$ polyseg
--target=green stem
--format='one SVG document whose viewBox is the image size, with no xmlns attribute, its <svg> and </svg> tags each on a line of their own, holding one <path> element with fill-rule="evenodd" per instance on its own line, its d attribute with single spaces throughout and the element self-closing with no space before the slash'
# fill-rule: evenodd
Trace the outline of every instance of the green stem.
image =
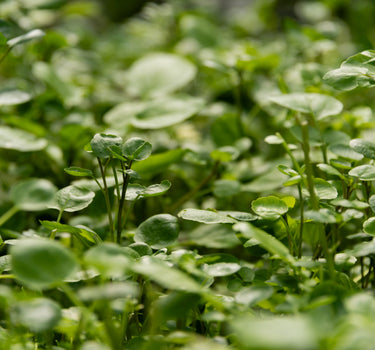
<svg viewBox="0 0 375 350">
<path fill-rule="evenodd" d="M 16 205 L 12 207 L 7 211 L 0 217 L 0 227 L 14 215 L 20 210 Z"/>
<path fill-rule="evenodd" d="M 319 201 L 317 196 L 315 192 L 313 170 L 312 165 L 310 160 L 310 156 L 309 133 L 307 120 L 301 123 L 302 131 L 302 145 L 304 154 L 304 158 L 306 169 L 306 173 L 308 189 L 310 197 L 311 206 L 313 210 L 318 211 L 319 209 Z M 318 224 L 319 235 L 320 239 L 320 243 L 327 261 L 327 265 L 329 272 L 331 278 L 334 279 L 335 274 L 334 269 L 334 262 L 333 257 L 328 248 L 328 243 L 326 235 L 324 231 L 324 225 Z"/>
<path fill-rule="evenodd" d="M 0 279 L 15 279 L 15 275 L 10 274 L 6 274 L 4 275 L 0 275 Z"/>
<path fill-rule="evenodd" d="M 302 255 L 302 247 L 303 239 L 304 219 L 304 201 L 302 191 L 302 187 L 299 183 L 298 188 L 298 189 L 300 204 L 300 229 L 299 234 L 298 253 L 298 258 L 301 259 Z"/>
<path fill-rule="evenodd" d="M 288 239 L 289 250 L 292 256 L 293 255 L 294 257 L 294 243 L 292 239 L 288 223 L 287 222 L 287 218 L 285 218 L 282 216 L 280 216 L 281 221 L 282 221 L 287 233 Z"/>
<path fill-rule="evenodd" d="M 245 135 L 244 134 L 244 130 L 242 120 L 243 109 L 242 96 L 243 77 L 241 71 L 236 69 L 237 82 L 236 83 L 235 89 L 233 90 L 237 108 L 237 112 L 236 117 L 238 130 L 241 136 Z"/>
<path fill-rule="evenodd" d="M 113 243 L 114 241 L 114 229 L 112 215 L 111 210 L 111 206 L 110 202 L 109 193 L 107 185 L 106 180 L 104 169 L 101 161 L 99 157 L 97 157 L 98 162 L 101 174 L 103 181 L 103 187 L 105 200 L 107 209 L 109 224 L 110 235 L 110 239 Z"/>
<path fill-rule="evenodd" d="M 123 226 L 122 217 L 125 200 L 126 196 L 126 192 L 128 184 L 129 184 L 130 176 L 128 173 L 125 173 L 125 170 L 129 170 L 131 169 L 132 161 L 130 160 L 128 165 L 124 165 L 124 161 L 121 161 L 121 165 L 123 173 L 122 172 L 123 180 L 123 184 L 122 189 L 121 196 L 118 209 L 118 214 L 117 219 L 118 217 L 117 228 L 117 243 L 121 243 L 121 234 Z"/>
<path fill-rule="evenodd" d="M 10 52 L 12 47 L 8 46 L 6 51 L 4 53 L 2 57 L 1 55 L 0 61 L 0 65 L 6 57 Z"/>
</svg>

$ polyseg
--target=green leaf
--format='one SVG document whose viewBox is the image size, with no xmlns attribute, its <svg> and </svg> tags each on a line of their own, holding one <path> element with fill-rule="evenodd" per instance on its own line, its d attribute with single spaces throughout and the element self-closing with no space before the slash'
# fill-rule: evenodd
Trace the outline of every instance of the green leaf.
<svg viewBox="0 0 375 350">
<path fill-rule="evenodd" d="M 22 130 L 8 127 L 6 126 L 0 126 L 0 148 L 7 149 L 15 150 L 23 152 L 29 152 L 38 151 L 46 148 L 47 144 L 47 140 L 42 138 L 37 138 L 32 134 Z"/>
<path fill-rule="evenodd" d="M 54 198 L 57 190 L 55 186 L 48 180 L 44 179 L 27 179 L 16 184 L 11 188 L 10 192 L 10 196 L 12 200 L 18 208 L 27 211 L 38 211 L 47 209 L 54 202 Z"/>
<path fill-rule="evenodd" d="M 132 201 L 141 198 L 145 198 L 157 196 L 165 194 L 169 189 L 171 185 L 171 184 L 168 180 L 164 180 L 159 184 L 154 184 L 147 187 L 142 186 L 138 184 L 129 184 L 126 193 L 126 200 Z"/>
<path fill-rule="evenodd" d="M 301 316 L 293 316 L 283 315 L 283 317 L 271 316 L 261 318 L 257 317 L 243 316 L 236 317 L 231 321 L 230 325 L 234 333 L 234 336 L 241 346 L 241 349 L 254 350 L 264 349 L 265 350 L 296 350 L 319 349 L 318 338 L 315 333 L 314 328 L 310 321 L 306 318 Z"/>
<path fill-rule="evenodd" d="M 219 179 L 221 180 L 216 180 L 213 185 L 213 192 L 216 197 L 221 198 L 231 197 L 239 193 L 241 188 L 241 183 L 235 180 Z"/>
<path fill-rule="evenodd" d="M 362 159 L 363 159 L 363 155 L 359 152 L 348 145 L 344 144 L 333 144 L 328 147 L 329 151 L 341 157 L 341 158 L 358 161 Z"/>
<path fill-rule="evenodd" d="M 185 97 L 172 97 L 168 96 L 154 100 L 144 102 L 144 108 L 131 120 L 131 124 L 135 127 L 141 129 L 157 129 L 169 127 L 182 122 L 190 118 L 199 112 L 204 107 L 204 101 L 200 98 L 187 96 Z"/>
<path fill-rule="evenodd" d="M 186 150 L 182 149 L 176 149 L 149 156 L 149 158 L 141 162 L 134 164 L 133 169 L 138 172 L 141 176 L 146 178 L 165 171 L 167 170 L 169 166 L 182 160 L 182 159 L 186 152 Z"/>
<path fill-rule="evenodd" d="M 72 212 L 78 211 L 83 209 L 89 206 L 93 200 L 96 194 L 92 191 L 87 189 L 77 187 L 73 185 L 70 185 L 58 191 L 55 196 L 56 200 L 56 205 L 51 205 L 48 207 L 57 209 L 61 211 Z"/>
<path fill-rule="evenodd" d="M 178 237 L 179 233 L 179 228 L 178 221 L 176 217 L 169 214 L 158 214 L 149 218 L 145 221 L 139 225 L 134 236 L 135 242 L 143 242 L 155 249 L 159 249 L 164 248 L 174 243 Z"/>
<path fill-rule="evenodd" d="M 64 172 L 65 172 L 70 175 L 80 177 L 93 177 L 93 173 L 91 170 L 78 167 L 71 167 L 67 168 L 64 168 Z"/>
<path fill-rule="evenodd" d="M 202 267 L 203 271 L 210 276 L 217 277 L 229 276 L 237 272 L 241 269 L 241 265 L 237 263 L 231 262 L 217 262 L 219 263 L 208 264 L 204 264 Z"/>
<path fill-rule="evenodd" d="M 369 204 L 371 208 L 372 211 L 375 212 L 375 195 L 372 195 L 369 199 Z"/>
<path fill-rule="evenodd" d="M 336 176 L 342 179 L 346 178 L 337 170 L 337 169 L 330 165 L 323 163 L 319 163 L 321 164 L 317 164 L 317 167 L 321 170 L 325 172 L 327 174 L 332 176 Z"/>
<path fill-rule="evenodd" d="M 135 95 L 144 96 L 158 96 L 167 94 L 183 87 L 193 80 L 196 74 L 196 68 L 191 62 L 184 58 L 173 54 L 165 53 L 151 53 L 137 60 L 130 68 L 127 73 L 127 84 L 129 92 Z"/>
<path fill-rule="evenodd" d="M 273 196 L 266 197 L 261 197 L 255 200 L 251 204 L 252 210 L 258 215 L 265 219 L 271 220 L 275 220 L 288 211 L 288 205 L 281 199 L 277 197 Z"/>
<path fill-rule="evenodd" d="M 182 219 L 189 220 L 209 224 L 228 223 L 232 224 L 238 221 L 230 217 L 226 214 L 210 210 L 192 209 L 183 209 L 176 215 Z"/>
<path fill-rule="evenodd" d="M 363 228 L 364 232 L 365 232 L 373 236 L 375 236 L 375 217 L 371 217 L 363 223 Z"/>
<path fill-rule="evenodd" d="M 195 293 L 200 293 L 203 289 L 198 282 L 197 282 L 192 278 L 190 276 L 165 262 L 155 257 L 151 256 L 144 256 L 132 267 L 134 272 L 141 274 L 147 277 L 156 282 L 163 287 L 173 290 L 178 290 Z"/>
<path fill-rule="evenodd" d="M 294 258 L 290 254 L 288 248 L 273 236 L 249 223 L 242 222 L 235 225 L 232 227 L 237 231 L 239 231 L 242 235 L 250 240 L 255 239 L 261 246 L 272 254 L 280 258 L 290 264 L 295 262 Z"/>
<path fill-rule="evenodd" d="M 114 278 L 121 278 L 130 270 L 131 266 L 134 262 L 135 258 L 140 257 L 135 251 L 130 248 L 125 247 L 121 247 L 113 243 L 105 242 L 101 244 L 90 249 L 85 253 L 84 258 L 85 263 L 90 267 L 94 268 L 105 277 Z"/>
<path fill-rule="evenodd" d="M 42 30 L 38 29 L 34 29 L 27 33 L 11 39 L 7 41 L 7 45 L 12 48 L 17 45 L 27 42 L 31 40 L 38 39 L 42 38 L 45 34 Z"/>
<path fill-rule="evenodd" d="M 35 333 L 39 333 L 53 329 L 59 322 L 62 316 L 62 312 L 60 306 L 55 302 L 46 298 L 35 298 L 35 299 L 20 301 L 11 308 L 10 315 L 12 324 L 25 327 Z"/>
<path fill-rule="evenodd" d="M 240 240 L 236 237 L 235 233 L 230 226 L 226 225 L 216 224 L 211 225 L 201 225 L 197 228 L 193 230 L 189 230 L 186 234 L 186 240 L 197 246 L 220 249 L 227 248 L 232 248 L 241 244 Z"/>
<path fill-rule="evenodd" d="M 0 106 L 3 106 L 16 105 L 24 103 L 30 101 L 32 97 L 29 93 L 19 90 L 2 90 L 4 91 L 0 91 Z"/>
<path fill-rule="evenodd" d="M 118 136 L 109 134 L 108 134 L 99 133 L 95 134 L 90 143 L 93 152 L 96 157 L 103 158 L 107 158 L 111 156 L 112 154 L 109 148 L 112 146 L 121 146 L 122 142 L 122 138 Z"/>
<path fill-rule="evenodd" d="M 336 89 L 347 91 L 352 90 L 358 87 L 372 87 L 375 83 L 375 75 L 374 65 L 375 51 L 371 50 L 367 50 L 360 53 L 358 53 L 350 57 L 341 64 L 340 68 L 331 71 L 325 74 L 323 78 L 325 80 Z"/>
<path fill-rule="evenodd" d="M 340 215 L 333 211 L 326 208 L 322 208 L 317 211 L 311 210 L 305 212 L 305 215 L 306 219 L 313 220 L 311 221 L 327 224 L 333 223 L 337 223 L 341 221 Z"/>
<path fill-rule="evenodd" d="M 315 191 L 317 195 L 320 199 L 334 199 L 337 197 L 338 193 L 336 188 L 328 182 L 320 178 L 314 178 L 314 185 Z M 306 196 L 310 195 L 308 190 L 304 187 L 303 192 Z"/>
<path fill-rule="evenodd" d="M 331 96 L 322 94 L 314 93 L 291 93 L 270 98 L 271 101 L 280 105 L 286 108 L 296 111 L 307 114 L 313 114 L 319 121 L 329 116 L 337 115 L 341 112 L 343 108 L 343 104 L 339 101 Z"/>
<path fill-rule="evenodd" d="M 349 200 L 341 198 L 336 198 L 338 199 L 335 199 L 330 202 L 332 205 L 339 206 L 347 208 L 364 209 L 369 207 L 369 204 L 358 200 Z M 369 201 L 370 205 L 371 207 L 371 196 Z M 375 199 L 375 195 L 374 198 L 372 199 Z"/>
<path fill-rule="evenodd" d="M 356 167 L 351 170 L 347 173 L 351 176 L 356 177 L 363 181 L 374 181 L 375 179 L 375 167 L 374 165 L 364 164 L 366 165 L 361 165 Z"/>
<path fill-rule="evenodd" d="M 267 285 L 253 285 L 255 286 L 248 287 L 243 289 L 235 295 L 235 298 L 236 302 L 247 306 L 247 307 L 251 307 L 262 301 L 267 299 L 271 297 L 274 291 L 272 287 Z"/>
<path fill-rule="evenodd" d="M 236 159 L 239 157 L 240 153 L 237 149 L 231 146 L 223 146 L 211 152 L 210 155 L 213 160 L 221 162 L 228 162 Z"/>
<path fill-rule="evenodd" d="M 42 290 L 55 286 L 61 283 L 76 270 L 78 265 L 74 256 L 69 250 L 59 243 L 54 241 L 42 239 L 23 239 L 18 241 L 15 245 L 10 248 L 11 262 L 12 271 L 15 276 L 22 284 L 31 289 Z"/>
<path fill-rule="evenodd" d="M 367 158 L 371 159 L 375 159 L 375 144 L 372 142 L 362 139 L 354 139 L 350 141 L 350 147 L 352 147 L 356 152 L 361 154 Z"/>
<path fill-rule="evenodd" d="M 129 298 L 137 298 L 140 292 L 138 283 L 127 281 L 125 282 L 112 282 L 99 285 L 83 287 L 79 289 L 77 294 L 79 299 L 85 302 L 89 302 L 97 300 L 111 300 Z"/>
<path fill-rule="evenodd" d="M 122 152 L 125 157 L 130 160 L 134 160 L 139 161 L 143 160 L 149 157 L 152 151 L 152 147 L 150 143 L 142 139 L 137 137 L 134 137 L 129 139 L 123 144 L 122 148 Z"/>
</svg>

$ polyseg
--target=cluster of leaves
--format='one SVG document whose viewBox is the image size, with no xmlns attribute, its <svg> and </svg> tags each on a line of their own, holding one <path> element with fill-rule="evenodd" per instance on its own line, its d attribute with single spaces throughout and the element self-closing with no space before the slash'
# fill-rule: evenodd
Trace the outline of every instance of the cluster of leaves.
<svg viewBox="0 0 375 350">
<path fill-rule="evenodd" d="M 296 1 L 291 10 L 282 1 L 254 1 L 246 7 L 226 9 L 231 14 L 226 18 L 214 2 L 172 0 L 161 5 L 147 5 L 141 14 L 115 25 L 103 18 L 99 1 L 4 0 L 0 5 L 4 18 L 0 23 L 0 71 L 4 79 L 0 96 L 0 324 L 0 349 L 139 350 L 156 349 L 211 350 L 372 349 L 374 341 L 375 233 L 375 157 L 373 99 L 375 80 L 375 50 L 361 51 L 366 40 L 358 42 L 349 39 L 361 27 L 359 21 L 348 25 L 334 14 L 340 10 L 340 1 Z M 295 18 L 283 16 L 283 9 L 290 10 Z M 356 4 L 348 5 L 356 14 L 361 12 Z"/>
</svg>

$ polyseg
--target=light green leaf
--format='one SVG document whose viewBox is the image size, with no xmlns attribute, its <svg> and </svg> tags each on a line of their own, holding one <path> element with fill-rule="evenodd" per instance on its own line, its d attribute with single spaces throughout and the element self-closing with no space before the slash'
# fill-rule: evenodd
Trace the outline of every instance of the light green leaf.
<svg viewBox="0 0 375 350">
<path fill-rule="evenodd" d="M 91 170 L 78 167 L 71 167 L 67 168 L 64 168 L 64 172 L 65 172 L 70 175 L 80 177 L 93 177 L 93 173 Z"/>
<path fill-rule="evenodd" d="M 363 223 L 363 228 L 364 232 L 365 232 L 373 236 L 375 236 L 375 217 L 371 217 Z"/>
<path fill-rule="evenodd" d="M 241 349 L 254 350 L 264 349 L 265 350 L 302 350 L 319 349 L 318 338 L 315 333 L 313 326 L 309 320 L 301 316 L 291 316 L 283 315 L 283 317 L 267 317 L 263 318 L 246 316 L 240 316 L 233 319 L 230 324 L 234 334 L 234 336 L 241 345 Z"/>
<path fill-rule="evenodd" d="M 139 225 L 134 236 L 135 242 L 142 242 L 147 244 L 153 248 L 156 249 L 164 248 L 174 243 L 178 237 L 179 233 L 179 228 L 178 221 L 176 217 L 169 214 L 158 214 L 149 218 L 145 221 Z"/>
<path fill-rule="evenodd" d="M 28 41 L 41 38 L 46 34 L 41 30 L 39 29 L 34 29 L 27 33 L 17 37 L 11 39 L 7 41 L 7 45 L 10 47 L 13 47 L 22 43 L 28 42 Z"/>
<path fill-rule="evenodd" d="M 8 127 L 6 126 L 0 126 L 0 148 L 15 150 L 23 152 L 27 152 L 38 151 L 46 148 L 47 144 L 47 140 L 42 138 L 37 138 L 32 134 L 22 130 Z"/>
<path fill-rule="evenodd" d="M 51 204 L 54 203 L 54 199 L 57 189 L 49 180 L 43 179 L 27 179 L 16 184 L 11 188 L 10 192 L 10 196 L 12 200 L 18 208 L 27 211 L 37 211 L 44 210 L 50 207 Z"/>
<path fill-rule="evenodd" d="M 204 101 L 200 98 L 187 96 L 185 97 L 165 97 L 149 101 L 144 103 L 144 108 L 131 120 L 131 124 L 135 127 L 141 129 L 157 129 L 169 127 L 182 122 L 190 118 L 199 112 L 204 107 Z"/>
<path fill-rule="evenodd" d="M 96 133 L 98 134 L 95 134 L 90 143 L 93 152 L 96 157 L 103 158 L 107 158 L 111 156 L 112 154 L 109 148 L 112 146 L 121 146 L 122 142 L 122 138 L 118 136 L 114 135 L 100 133 Z"/>
<path fill-rule="evenodd" d="M 210 210 L 192 209 L 183 209 L 176 215 L 182 219 L 189 220 L 209 224 L 228 223 L 232 224 L 238 221 L 234 219 L 225 214 L 218 212 Z"/>
<path fill-rule="evenodd" d="M 328 147 L 329 151 L 345 159 L 353 160 L 358 161 L 362 159 L 363 155 L 359 152 L 348 145 L 344 144 L 340 144 L 336 143 L 337 144 L 333 144 Z"/>
<path fill-rule="evenodd" d="M 319 121 L 329 116 L 337 115 L 342 111 L 343 107 L 342 103 L 336 99 L 331 96 L 322 94 L 314 93 L 291 93 L 270 98 L 271 101 L 280 105 L 286 108 L 296 111 L 307 114 L 313 114 Z"/>
<path fill-rule="evenodd" d="M 242 235 L 250 240 L 255 239 L 261 246 L 272 254 L 280 258 L 290 264 L 292 264 L 295 262 L 294 258 L 290 254 L 288 248 L 273 236 L 269 234 L 263 230 L 249 223 L 242 222 L 232 226 L 235 230 L 240 232 Z"/>
<path fill-rule="evenodd" d="M 356 152 L 361 154 L 367 158 L 371 159 L 375 159 L 375 144 L 372 142 L 362 139 L 354 139 L 350 141 L 350 147 L 352 147 Z"/>
<path fill-rule="evenodd" d="M 274 291 L 272 287 L 267 285 L 253 285 L 255 286 L 248 287 L 243 289 L 236 294 L 235 299 L 237 303 L 243 304 L 249 307 L 251 307 L 262 301 L 267 299 L 271 297 Z"/>
<path fill-rule="evenodd" d="M 86 189 L 77 187 L 73 185 L 71 185 L 59 190 L 56 194 L 55 199 L 56 197 L 56 204 L 48 206 L 51 208 L 59 209 L 60 211 L 73 212 L 81 210 L 89 206 L 95 197 L 95 193 L 93 191 Z"/>
<path fill-rule="evenodd" d="M 132 94 L 140 96 L 158 96 L 167 94 L 183 87 L 193 80 L 196 74 L 196 68 L 191 62 L 184 58 L 177 55 L 166 53 L 151 53 L 137 60 L 128 70 L 127 81 L 128 90 Z"/>
<path fill-rule="evenodd" d="M 173 149 L 165 152 L 152 155 L 147 159 L 141 162 L 136 162 L 132 168 L 144 178 L 151 177 L 156 174 L 161 173 L 167 170 L 169 166 L 182 160 L 183 157 L 187 151 L 183 149 Z"/>
<path fill-rule="evenodd" d="M 12 271 L 16 278 L 24 285 L 29 288 L 38 290 L 50 288 L 61 283 L 73 273 L 78 266 L 76 260 L 71 251 L 66 248 L 58 242 L 44 239 L 23 239 L 18 241 L 15 245 L 10 248 L 11 262 Z"/>
<path fill-rule="evenodd" d="M 311 210 L 305 212 L 305 215 L 306 219 L 313 220 L 311 221 L 327 224 L 337 223 L 341 221 L 341 219 L 340 215 L 333 211 L 326 208 L 322 208 L 317 211 Z"/>
<path fill-rule="evenodd" d="M 361 165 L 354 168 L 350 170 L 348 174 L 351 176 L 356 177 L 363 181 L 374 181 L 375 179 L 375 167 L 374 165 L 364 164 L 366 165 Z"/>
<path fill-rule="evenodd" d="M 337 197 L 338 193 L 336 188 L 328 182 L 320 178 L 314 178 L 314 185 L 315 191 L 317 195 L 320 199 L 334 199 Z M 304 188 L 303 192 L 306 196 L 310 195 L 308 190 Z"/>
<path fill-rule="evenodd" d="M 62 312 L 60 306 L 55 302 L 50 299 L 44 298 L 35 298 L 35 299 L 20 301 L 11 308 L 10 315 L 12 324 L 25 327 L 29 329 L 33 332 L 39 333 L 53 329 L 59 322 L 62 316 Z"/>
<path fill-rule="evenodd" d="M 203 290 L 199 283 L 192 278 L 190 276 L 165 262 L 155 257 L 149 256 L 143 256 L 133 267 L 133 271 L 141 274 L 147 277 L 161 285 L 162 287 L 167 288 L 173 290 L 178 290 L 195 293 L 199 293 Z"/>
<path fill-rule="evenodd" d="M 4 91 L 0 91 L 0 106 L 16 105 L 24 103 L 30 101 L 32 97 L 29 93 L 19 90 L 2 90 Z"/>
<path fill-rule="evenodd" d="M 277 197 L 273 196 L 266 197 L 261 197 L 255 200 L 251 204 L 252 210 L 258 215 L 265 219 L 270 220 L 275 220 L 288 211 L 288 205 L 281 199 Z"/>
<path fill-rule="evenodd" d="M 241 265 L 237 263 L 231 262 L 217 262 L 219 263 L 208 264 L 204 264 L 202 267 L 203 271 L 210 276 L 217 277 L 229 276 L 235 273 L 241 269 Z"/>
<path fill-rule="evenodd" d="M 213 192 L 216 197 L 221 198 L 231 197 L 239 193 L 241 188 L 241 183 L 235 180 L 219 179 L 221 180 L 216 180 L 213 185 Z"/>
<path fill-rule="evenodd" d="M 83 287 L 79 289 L 77 294 L 79 299 L 85 302 L 99 300 L 111 300 L 127 298 L 137 298 L 140 292 L 138 284 L 134 282 L 128 281 L 123 282 L 112 282 L 99 285 Z"/>
</svg>

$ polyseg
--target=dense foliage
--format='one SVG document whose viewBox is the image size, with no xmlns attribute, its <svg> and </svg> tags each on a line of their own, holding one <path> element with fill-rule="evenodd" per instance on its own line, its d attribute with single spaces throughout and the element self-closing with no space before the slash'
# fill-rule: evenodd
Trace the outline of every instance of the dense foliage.
<svg viewBox="0 0 375 350">
<path fill-rule="evenodd" d="M 147 4 L 140 13 L 114 23 L 102 11 L 106 1 L 27 0 L 0 2 L 0 72 L 2 79 L 0 98 L 0 349 L 156 350 L 161 349 L 204 350 L 371 350 L 375 341 L 375 186 L 375 118 L 373 109 L 375 78 L 375 53 L 372 49 L 374 3 L 370 1 L 251 1 L 238 7 L 219 1 L 177 0 Z"/>
</svg>

